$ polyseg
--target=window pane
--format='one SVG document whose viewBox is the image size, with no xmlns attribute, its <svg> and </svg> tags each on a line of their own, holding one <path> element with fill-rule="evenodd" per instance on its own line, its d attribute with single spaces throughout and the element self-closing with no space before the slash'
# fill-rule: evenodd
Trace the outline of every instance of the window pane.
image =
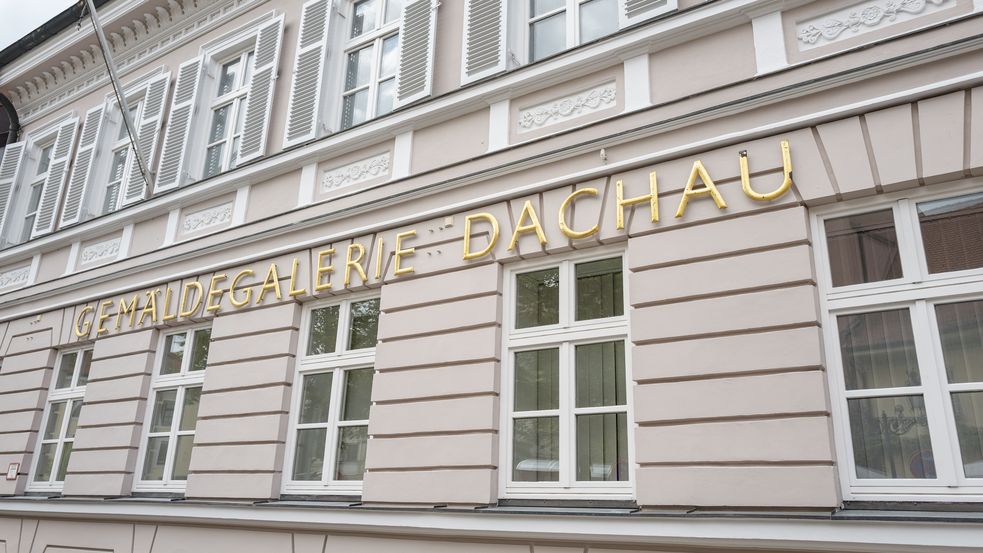
<svg viewBox="0 0 983 553">
<path fill-rule="evenodd" d="M 185 388 L 185 390 L 179 425 L 179 431 L 185 431 L 195 430 L 197 421 L 202 387 Z"/>
<path fill-rule="evenodd" d="M 297 446 L 295 454 L 293 469 L 293 480 L 317 481 L 322 479 L 324 450 L 327 428 L 314 428 L 312 429 L 299 429 L 297 436 Z"/>
<path fill-rule="evenodd" d="M 73 442 L 67 442 L 63 444 L 57 472 L 56 473 L 55 480 L 59 482 L 63 482 L 67 472 L 67 467 L 73 447 Z"/>
<path fill-rule="evenodd" d="M 401 17 L 404 0 L 388 0 L 386 8 L 385 19 L 385 23 L 389 23 L 396 20 Z"/>
<path fill-rule="evenodd" d="M 363 90 L 358 92 L 344 97 L 342 109 L 342 128 L 346 129 L 363 122 L 367 119 L 368 97 L 368 90 Z"/>
<path fill-rule="evenodd" d="M 111 164 L 109 180 L 111 182 L 115 182 L 122 179 L 128 154 L 128 148 L 123 148 L 114 152 Z"/>
<path fill-rule="evenodd" d="M 59 368 L 55 386 L 56 389 L 68 388 L 72 386 L 72 382 L 77 358 L 77 352 L 72 352 L 62 356 Z"/>
<path fill-rule="evenodd" d="M 207 364 L 207 360 L 210 343 L 210 329 L 200 329 L 193 332 L 193 343 L 191 365 L 189 368 L 190 371 L 200 371 L 205 369 Z"/>
<path fill-rule="evenodd" d="M 393 110 L 395 93 L 395 79 L 391 78 L 380 83 L 378 90 L 376 114 L 378 117 L 389 113 Z"/>
<path fill-rule="evenodd" d="M 335 480 L 362 480 L 364 471 L 367 436 L 367 426 L 350 426 L 339 428 L 339 437 L 335 476 Z"/>
<path fill-rule="evenodd" d="M 39 458 L 35 474 L 35 481 L 41 482 L 50 480 L 52 468 L 54 464 L 54 457 L 56 453 L 57 444 L 52 443 L 48 444 L 43 444 L 38 452 Z"/>
<path fill-rule="evenodd" d="M 172 480 L 186 480 L 188 475 L 189 468 L 194 436 L 192 435 L 177 436 L 174 464 L 172 471 L 173 475 Z"/>
<path fill-rule="evenodd" d="M 204 177 L 209 177 L 217 174 L 221 172 L 223 163 L 223 155 L 225 146 L 225 142 L 221 142 L 206 149 L 206 159 L 205 164 Z"/>
<path fill-rule="evenodd" d="M 153 437 L 148 439 L 148 445 L 142 475 L 143 480 L 163 480 L 169 438 L 165 436 L 163 437 Z"/>
<path fill-rule="evenodd" d="M 154 401 L 154 407 L 149 432 L 166 432 L 170 431 L 174 413 L 177 390 L 172 388 L 171 390 L 164 390 L 156 393 Z"/>
<path fill-rule="evenodd" d="M 115 182 L 107 187 L 103 202 L 101 214 L 106 214 L 115 211 L 118 204 L 120 186 L 120 182 Z"/>
<path fill-rule="evenodd" d="M 576 266 L 576 320 L 584 320 L 616 316 L 622 316 L 624 312 L 622 266 L 621 257 L 578 264 Z"/>
<path fill-rule="evenodd" d="M 513 432 L 513 481 L 541 482 L 548 481 L 559 481 L 559 419 L 554 417 L 514 419 Z"/>
<path fill-rule="evenodd" d="M 892 211 L 888 209 L 875 212 L 827 220 L 825 225 L 833 285 L 838 286 L 879 281 L 900 278 L 902 273 L 898 242 L 895 230 Z"/>
<path fill-rule="evenodd" d="M 844 373 L 847 389 L 864 389 L 915 386 L 921 384 L 913 339 L 910 316 L 908 308 L 888 311 L 838 316 L 837 320 Z"/>
<path fill-rule="evenodd" d="M 625 350 L 623 341 L 609 342 L 575 346 L 576 366 L 576 407 L 594 407 L 626 404 Z"/>
<path fill-rule="evenodd" d="M 983 392 L 977 392 L 952 393 L 952 402 L 956 428 L 966 478 L 983 478 Z"/>
<path fill-rule="evenodd" d="M 385 38 L 382 44 L 382 50 L 380 63 L 379 78 L 391 77 L 395 77 L 398 67 L 398 54 L 399 34 Z"/>
<path fill-rule="evenodd" d="M 586 43 L 613 33 L 618 30 L 618 16 L 616 0 L 591 0 L 580 5 L 580 43 Z"/>
<path fill-rule="evenodd" d="M 628 481 L 627 417 L 625 413 L 610 413 L 608 414 L 582 415 L 576 416 L 577 481 Z"/>
<path fill-rule="evenodd" d="M 53 143 L 43 147 L 39 156 L 39 160 L 36 175 L 40 175 L 47 172 L 49 168 L 53 149 Z"/>
<path fill-rule="evenodd" d="M 300 424 L 327 422 L 329 414 L 331 390 L 333 373 L 327 372 L 323 373 L 311 374 L 303 376 L 302 393 L 299 420 Z"/>
<path fill-rule="evenodd" d="M 847 400 L 856 468 L 858 478 L 936 478 L 935 468 L 923 398 L 919 396 L 901 396 Z"/>
<path fill-rule="evenodd" d="M 539 60 L 559 52 L 566 48 L 565 27 L 565 13 L 561 12 L 556 15 L 532 23 L 530 31 L 530 53 L 531 61 Z"/>
<path fill-rule="evenodd" d="M 359 87 L 368 85 L 371 79 L 371 68 L 373 61 L 374 49 L 372 45 L 349 53 L 347 59 L 345 86 L 345 92 Z"/>
<path fill-rule="evenodd" d="M 970 195 L 917 204 L 924 248 L 929 272 L 934 273 L 970 269 L 983 267 L 983 192 Z"/>
<path fill-rule="evenodd" d="M 544 350 L 515 352 L 515 394 L 514 411 L 530 411 L 555 409 L 559 407 L 558 397 L 559 389 L 559 348 L 553 348 Z"/>
<path fill-rule="evenodd" d="M 65 433 L 65 438 L 71 439 L 75 437 L 79 417 L 82 404 L 82 399 L 71 401 L 71 409 L 67 426 Z"/>
<path fill-rule="evenodd" d="M 566 0 L 530 0 L 530 13 L 532 17 L 538 16 L 553 10 L 564 7 Z"/>
<path fill-rule="evenodd" d="M 351 303 L 351 324 L 349 332 L 349 342 L 348 349 L 352 350 L 376 347 L 377 339 L 380 299 L 373 299 Z"/>
<path fill-rule="evenodd" d="M 543 270 L 520 274 L 516 276 L 516 328 L 525 328 L 544 325 L 555 324 L 559 323 L 559 268 L 551 268 Z"/>
<path fill-rule="evenodd" d="M 316 355 L 335 352 L 336 348 L 337 335 L 338 331 L 339 306 L 336 305 L 312 310 L 309 340 L 307 355 Z"/>
<path fill-rule="evenodd" d="M 347 370 L 345 375 L 346 383 L 345 387 L 341 420 L 347 421 L 362 420 L 368 420 L 371 401 L 371 391 L 374 369 Z"/>
<path fill-rule="evenodd" d="M 82 358 L 81 365 L 79 369 L 79 374 L 76 386 L 84 386 L 88 381 L 92 358 L 93 350 L 89 349 L 82 352 Z"/>
<path fill-rule="evenodd" d="M 236 58 L 236 59 L 227 63 L 222 66 L 220 74 L 217 96 L 221 96 L 233 91 L 236 87 L 237 78 L 240 71 L 240 58 Z"/>
<path fill-rule="evenodd" d="M 52 403 L 45 430 L 43 437 L 44 440 L 59 439 L 67 402 L 62 402 Z"/>
<path fill-rule="evenodd" d="M 950 383 L 983 382 L 983 299 L 959 303 L 936 305 L 936 312 L 947 376 Z"/>
<path fill-rule="evenodd" d="M 352 38 L 359 36 L 369 31 L 374 30 L 377 26 L 378 0 L 363 0 L 355 3 L 353 11 L 351 34 Z"/>
<path fill-rule="evenodd" d="M 186 338 L 184 333 L 168 335 L 165 339 L 164 348 L 164 357 L 160 373 L 161 375 L 172 374 L 180 373 L 184 354 Z"/>
<path fill-rule="evenodd" d="M 210 143 L 223 139 L 226 135 L 232 104 L 227 104 L 214 110 L 213 112 L 208 141 Z"/>
</svg>

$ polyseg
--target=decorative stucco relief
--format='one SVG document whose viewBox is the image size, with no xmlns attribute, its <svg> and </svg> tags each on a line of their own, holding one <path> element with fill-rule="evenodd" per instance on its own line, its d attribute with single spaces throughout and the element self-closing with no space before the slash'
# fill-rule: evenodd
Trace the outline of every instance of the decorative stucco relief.
<svg viewBox="0 0 983 553">
<path fill-rule="evenodd" d="M 231 222 L 233 213 L 233 202 L 228 203 L 216 206 L 188 214 L 184 219 L 182 227 L 185 234 L 199 231 Z"/>
<path fill-rule="evenodd" d="M 124 71 L 136 65 L 146 65 L 151 60 L 264 0 L 168 0 L 165 6 L 149 6 L 146 11 L 107 36 L 118 71 Z M 26 123 L 39 117 L 52 108 L 71 101 L 104 84 L 108 78 L 100 49 L 95 42 L 95 37 L 91 37 L 93 42 L 74 53 L 67 52 L 61 55 L 63 59 L 38 75 L 18 83 L 14 81 L 5 85 L 20 114 L 21 122 Z"/>
<path fill-rule="evenodd" d="M 30 265 L 23 266 L 1 272 L 0 273 L 0 289 L 4 289 L 27 284 L 30 274 Z"/>
<path fill-rule="evenodd" d="M 947 8 L 955 4 L 957 0 L 877 0 L 864 2 L 802 22 L 797 23 L 797 36 L 800 50 L 807 50 L 898 23 L 912 19 Z"/>
<path fill-rule="evenodd" d="M 321 191 L 326 192 L 334 189 L 361 183 L 388 174 L 390 166 L 390 152 L 380 154 L 329 170 L 323 176 L 321 182 Z"/>
<path fill-rule="evenodd" d="M 115 259 L 120 251 L 121 237 L 114 238 L 91 244 L 83 247 L 79 255 L 80 263 L 84 265 L 102 261 Z"/>
<path fill-rule="evenodd" d="M 606 108 L 615 104 L 617 100 L 617 87 L 615 82 L 610 82 L 593 88 L 536 105 L 519 111 L 518 122 L 519 132 L 524 132 L 548 126 L 572 119 Z"/>
</svg>

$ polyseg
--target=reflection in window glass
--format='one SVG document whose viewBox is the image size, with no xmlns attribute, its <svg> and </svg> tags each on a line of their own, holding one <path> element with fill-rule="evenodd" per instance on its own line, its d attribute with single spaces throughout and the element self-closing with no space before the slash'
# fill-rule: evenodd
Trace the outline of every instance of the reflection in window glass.
<svg viewBox="0 0 983 553">
<path fill-rule="evenodd" d="M 71 387 L 77 359 L 77 352 L 72 352 L 62 356 L 57 376 L 55 388 L 58 389 Z"/>
<path fill-rule="evenodd" d="M 983 207 L 983 193 L 968 195 L 927 202 L 919 203 L 917 207 L 925 255 L 929 272 L 934 273 L 972 269 L 983 267 Z"/>
<path fill-rule="evenodd" d="M 173 480 L 186 480 L 189 468 L 194 435 L 182 435 L 177 437 L 173 473 Z"/>
<path fill-rule="evenodd" d="M 562 12 L 555 15 L 533 22 L 530 26 L 530 55 L 531 61 L 536 61 L 560 52 L 566 48 L 565 27 L 566 13 Z"/>
<path fill-rule="evenodd" d="M 909 309 L 896 310 L 850 315 L 842 315 L 837 317 L 844 374 L 847 390 L 915 386 L 921 384 L 919 374 Z"/>
<path fill-rule="evenodd" d="M 514 359 L 515 388 L 514 397 L 514 411 L 535 411 L 559 408 L 559 348 L 554 348 L 541 350 L 516 352 Z"/>
<path fill-rule="evenodd" d="M 150 432 L 165 432 L 170 430 L 176 405 L 176 401 L 177 389 L 159 391 L 155 396 L 154 406 L 150 426 Z"/>
<path fill-rule="evenodd" d="M 576 439 L 577 455 L 576 480 L 581 481 L 628 481 L 627 417 L 626 413 L 605 413 L 607 414 L 581 415 L 576 416 Z"/>
<path fill-rule="evenodd" d="M 335 480 L 341 480 L 358 481 L 363 479 L 367 441 L 367 426 L 361 425 L 359 426 L 344 426 L 339 429 L 338 446 L 335 474 Z"/>
<path fill-rule="evenodd" d="M 67 404 L 68 403 L 63 401 L 52 404 L 44 434 L 43 435 L 43 439 L 57 439 L 61 430 Z"/>
<path fill-rule="evenodd" d="M 626 404 L 626 382 L 624 341 L 578 345 L 575 347 L 576 401 L 576 407 L 596 407 Z"/>
<path fill-rule="evenodd" d="M 383 0 L 362 0 L 354 3 L 350 37 L 354 38 L 377 28 L 376 17 L 378 10 L 377 3 Z"/>
<path fill-rule="evenodd" d="M 142 475 L 142 480 L 154 480 L 158 481 L 163 480 L 167 454 L 169 438 L 166 436 L 161 437 L 152 437 L 148 439 L 147 450 Z"/>
<path fill-rule="evenodd" d="M 589 0 L 580 5 L 580 44 L 586 43 L 611 34 L 617 31 L 619 26 L 617 7 L 617 0 Z"/>
<path fill-rule="evenodd" d="M 350 370 L 345 373 L 345 385 L 341 421 L 368 420 L 371 401 L 371 391 L 374 369 L 368 368 L 366 369 Z"/>
<path fill-rule="evenodd" d="M 513 480 L 519 482 L 546 482 L 559 480 L 559 417 L 536 417 L 534 418 L 518 418 L 513 421 Z"/>
<path fill-rule="evenodd" d="M 184 355 L 186 337 L 185 333 L 166 335 L 164 346 L 164 355 L 160 373 L 163 375 L 180 373 Z"/>
<path fill-rule="evenodd" d="M 826 220 L 825 226 L 833 286 L 840 286 L 901 278 L 902 273 L 900 256 L 892 211 L 888 209 L 879 211 Z"/>
<path fill-rule="evenodd" d="M 559 323 L 559 268 L 551 268 L 543 270 L 520 274 L 516 276 L 516 328 L 526 328 L 545 325 L 555 324 Z"/>
<path fill-rule="evenodd" d="M 349 350 L 372 348 L 376 347 L 378 330 L 378 323 L 380 299 L 375 299 L 351 303 L 351 324 L 349 334 Z"/>
<path fill-rule="evenodd" d="M 983 382 L 983 300 L 936 305 L 936 314 L 948 383 Z"/>
<path fill-rule="evenodd" d="M 312 310 L 307 355 L 317 355 L 329 353 L 333 353 L 336 349 L 339 315 L 339 306 L 336 305 Z"/>
<path fill-rule="evenodd" d="M 328 422 L 333 373 L 327 372 L 304 375 L 303 380 L 299 420 L 300 424 Z"/>
<path fill-rule="evenodd" d="M 320 481 L 322 477 L 327 427 L 318 428 L 300 429 L 297 434 L 297 441 L 293 469 L 293 479 L 304 481 Z"/>
<path fill-rule="evenodd" d="M 983 392 L 968 392 L 952 393 L 952 399 L 953 411 L 964 473 L 967 478 L 983 478 Z"/>
<path fill-rule="evenodd" d="M 178 431 L 192 431 L 196 429 L 201 394 L 202 390 L 200 386 L 185 389 Z"/>
<path fill-rule="evenodd" d="M 922 396 L 899 396 L 856 399 L 847 400 L 857 478 L 865 479 L 918 479 L 935 478 L 936 474 L 924 402 Z"/>
<path fill-rule="evenodd" d="M 206 368 L 208 354 L 210 343 L 210 329 L 202 329 L 194 332 L 192 357 L 190 371 L 200 371 Z"/>
<path fill-rule="evenodd" d="M 576 269 L 576 320 L 584 320 L 616 316 L 622 316 L 624 312 L 623 285 L 622 276 L 622 264 L 621 257 L 577 264 Z"/>
<path fill-rule="evenodd" d="M 78 386 L 82 386 L 87 383 L 92 360 L 93 349 L 83 350 L 81 364 L 79 368 L 79 375 L 76 384 Z"/>
</svg>

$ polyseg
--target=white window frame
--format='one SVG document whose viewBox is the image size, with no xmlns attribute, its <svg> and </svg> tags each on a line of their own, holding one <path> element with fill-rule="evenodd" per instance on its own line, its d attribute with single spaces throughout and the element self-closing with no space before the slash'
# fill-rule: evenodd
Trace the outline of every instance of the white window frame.
<svg viewBox="0 0 983 553">
<path fill-rule="evenodd" d="M 74 444 L 75 437 L 67 438 L 66 434 L 71 415 L 71 406 L 73 401 L 83 401 L 87 382 L 79 384 L 80 371 L 86 352 L 88 352 L 91 365 L 92 345 L 81 348 L 65 349 L 58 354 L 50 385 L 44 413 L 38 433 L 35 451 L 31 464 L 30 474 L 26 490 L 30 492 L 59 492 L 63 489 L 64 481 L 56 480 L 58 466 L 65 444 L 70 442 Z M 47 481 L 39 482 L 35 481 L 42 446 L 47 443 L 57 443 L 50 476 Z M 66 409 L 58 437 L 54 439 L 44 439 L 44 434 L 51 414 L 52 406 L 57 403 L 66 403 Z M 62 362 L 65 357 L 74 353 L 76 358 L 69 387 L 56 388 L 58 377 Z"/>
<path fill-rule="evenodd" d="M 288 434 L 284 464 L 282 494 L 338 495 L 362 495 L 363 481 L 333 479 L 337 454 L 337 444 L 340 426 L 368 426 L 368 420 L 348 421 L 340 420 L 346 372 L 358 369 L 373 369 L 373 384 L 378 371 L 374 369 L 376 348 L 348 350 L 348 341 L 352 304 L 380 298 L 378 292 L 351 295 L 341 300 L 335 299 L 313 302 L 305 306 L 302 318 L 302 331 L 299 343 L 297 367 L 294 375 Z M 293 480 L 293 473 L 298 429 L 302 428 L 327 426 L 322 481 Z M 329 417 L 326 423 L 299 424 L 303 379 L 306 375 L 333 372 L 329 409 Z M 307 355 L 310 338 L 310 328 L 313 310 L 339 305 L 339 316 L 335 352 L 316 355 Z M 368 435 L 367 440 L 371 440 L 372 436 Z"/>
<path fill-rule="evenodd" d="M 633 500 L 635 496 L 636 470 L 635 453 L 635 421 L 633 405 L 634 384 L 631 367 L 631 339 L 629 325 L 630 311 L 627 252 L 623 247 L 591 249 L 587 255 L 551 256 L 533 261 L 519 262 L 507 268 L 503 290 L 503 321 L 500 453 L 499 476 L 501 497 L 509 499 L 584 499 Z M 558 410 L 525 412 L 523 417 L 552 415 L 559 411 L 559 434 L 560 480 L 556 482 L 513 482 L 511 478 L 513 441 L 514 357 L 515 352 L 550 348 L 559 347 L 559 403 Z M 610 413 L 627 413 L 628 481 L 595 481 L 579 482 L 575 480 L 576 461 L 575 418 L 577 414 Z M 578 345 L 614 341 L 623 340 L 625 354 L 626 406 L 575 408 L 574 347 Z M 623 316 L 577 321 L 574 315 L 576 293 L 574 265 L 617 257 L 622 260 Z M 515 329 L 515 304 L 514 283 L 516 275 L 559 266 L 560 296 L 558 324 Z"/>
<path fill-rule="evenodd" d="M 983 299 L 983 268 L 929 274 L 927 266 L 916 205 L 920 203 L 983 192 L 983 178 L 973 178 L 931 187 L 888 193 L 871 198 L 813 209 L 811 215 L 824 337 L 839 471 L 845 500 L 874 501 L 952 501 L 983 502 L 983 478 L 964 478 L 952 408 L 951 392 L 983 390 L 983 383 L 948 384 L 934 305 Z M 936 473 L 936 479 L 864 479 L 856 477 L 852 439 L 847 402 L 848 398 L 893 396 L 921 395 L 924 399 Z M 921 382 L 919 386 L 857 390 L 846 390 L 836 316 L 909 308 L 914 343 Z M 884 281 L 834 287 L 825 230 L 825 220 L 877 211 L 892 209 L 899 248 L 903 277 Z"/>
<path fill-rule="evenodd" d="M 42 200 L 44 184 L 50 171 L 55 142 L 57 138 L 59 125 L 64 120 L 59 120 L 28 137 L 27 153 L 23 162 L 28 172 L 23 172 L 22 184 L 11 197 L 11 201 L 15 202 L 9 219 L 15 222 L 7 230 L 7 241 L 13 244 L 22 244 L 31 240 L 38 211 Z M 38 172 L 42 155 L 45 149 L 51 148 L 51 154 L 48 160 L 48 165 L 43 172 Z M 29 204 L 34 188 L 38 188 L 38 204 L 31 212 Z M 27 224 L 27 218 L 30 214 L 31 222 Z"/>
<path fill-rule="evenodd" d="M 341 84 L 338 90 L 336 104 L 337 114 L 335 118 L 339 130 L 343 131 L 366 123 L 380 116 L 377 111 L 377 105 L 379 86 L 382 81 L 392 80 L 394 88 L 394 108 L 389 113 L 395 110 L 395 87 L 396 71 L 390 76 L 379 76 L 382 54 L 382 46 L 385 40 L 400 33 L 402 14 L 389 23 L 384 22 L 385 13 L 389 0 L 378 0 L 377 17 L 378 27 L 354 38 L 350 37 L 355 5 L 359 0 L 347 0 L 344 7 L 346 16 L 336 28 L 341 28 L 343 40 L 338 61 L 337 82 Z M 355 87 L 350 91 L 344 90 L 348 55 L 369 46 L 373 47 L 373 57 L 371 65 L 369 84 Z M 368 90 L 368 95 L 366 117 L 364 121 L 354 122 L 348 127 L 344 127 L 344 98 L 362 90 Z M 395 55 L 399 55 L 398 41 Z"/>
<path fill-rule="evenodd" d="M 253 57 L 255 53 L 255 36 L 252 43 L 244 43 L 232 48 L 233 52 L 220 57 L 212 57 L 209 61 L 209 72 L 214 72 L 217 76 L 210 85 L 207 115 L 205 122 L 204 145 L 204 162 L 202 168 L 202 177 L 207 178 L 234 169 L 238 155 L 238 146 L 242 143 L 236 141 L 241 137 L 243 120 L 245 116 L 245 102 L 249 88 Z M 236 78 L 236 82 L 232 90 L 220 96 L 218 90 L 222 67 L 237 60 L 240 64 L 240 70 Z M 226 129 L 223 136 L 214 141 L 210 141 L 210 131 L 215 112 L 225 106 L 231 106 L 229 117 L 226 122 Z M 210 148 L 223 143 L 224 147 L 218 172 L 212 175 L 207 174 L 207 153 Z"/>
<path fill-rule="evenodd" d="M 109 108 L 114 117 L 120 119 L 109 129 L 117 135 L 110 137 L 112 141 L 108 150 L 108 170 L 104 179 L 96 179 L 100 184 L 105 180 L 104 184 L 98 194 L 98 203 L 94 206 L 99 216 L 108 214 L 119 210 L 122 204 L 124 195 L 123 185 L 126 177 L 135 161 L 132 145 L 128 134 L 120 107 L 118 103 L 112 102 Z M 115 182 L 117 189 L 116 201 L 107 209 L 106 203 L 113 181 L 110 180 L 112 176 L 113 163 L 116 153 L 122 150 L 126 150 L 126 156 L 120 176 Z M 144 89 L 140 89 L 140 95 L 134 94 L 132 98 L 127 98 L 127 105 L 131 112 L 131 119 L 136 127 L 140 119 L 143 108 L 142 94 Z M 123 138 L 116 138 L 122 130 Z M 133 128 L 134 133 L 138 132 L 138 128 Z M 135 135 L 134 142 L 138 139 Z"/>
<path fill-rule="evenodd" d="M 192 360 L 194 332 L 212 327 L 209 323 L 181 328 L 175 331 L 161 332 L 158 338 L 157 351 L 151 385 L 151 391 L 147 400 L 144 422 L 141 432 L 140 448 L 137 463 L 134 470 L 134 480 L 133 491 L 139 492 L 184 493 L 188 481 L 172 479 L 174 461 L 176 457 L 177 437 L 187 435 L 195 435 L 198 430 L 184 431 L 179 430 L 180 419 L 183 414 L 183 401 L 187 388 L 203 387 L 206 370 L 188 371 Z M 166 434 L 169 439 L 164 471 L 164 478 L 160 480 L 142 480 L 143 470 L 151 435 L 149 431 L 152 421 L 156 395 L 161 392 L 176 389 L 175 406 L 170 429 Z M 186 347 L 179 374 L 160 375 L 166 356 L 165 345 L 167 336 L 181 334 L 186 336 Z M 166 433 L 152 433 L 156 436 Z"/>
</svg>

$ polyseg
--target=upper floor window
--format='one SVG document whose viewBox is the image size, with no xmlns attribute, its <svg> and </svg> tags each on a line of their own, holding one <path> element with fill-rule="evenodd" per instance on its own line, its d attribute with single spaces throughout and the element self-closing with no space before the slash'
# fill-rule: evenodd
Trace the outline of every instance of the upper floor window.
<svg viewBox="0 0 983 553">
<path fill-rule="evenodd" d="M 34 169 L 34 175 L 26 186 L 26 202 L 24 220 L 21 226 L 21 235 L 18 242 L 24 242 L 30 239 L 34 228 L 38 210 L 45 181 L 48 175 L 54 143 L 52 138 L 46 143 L 38 146 L 39 151 L 37 163 Z"/>
<path fill-rule="evenodd" d="M 849 499 L 905 498 L 924 499 L 961 497 L 983 499 L 983 247 L 983 192 L 977 187 L 940 195 L 916 192 L 847 209 L 838 206 L 817 216 L 819 235 L 826 235 L 818 249 L 827 318 L 826 331 L 839 449 Z"/>
<path fill-rule="evenodd" d="M 49 392 L 37 448 L 28 488 L 32 491 L 56 491 L 62 488 L 66 475 L 69 461 L 72 451 L 91 363 L 93 350 L 89 348 L 80 350 L 67 351 L 60 354 L 56 363 L 56 373 Z"/>
<path fill-rule="evenodd" d="M 528 0 L 528 60 L 536 61 L 580 44 L 588 42 L 615 32 L 618 28 L 618 12 L 617 0 Z"/>
<path fill-rule="evenodd" d="M 208 129 L 208 142 L 206 148 L 204 177 L 208 177 L 235 167 L 236 158 L 239 148 L 243 127 L 244 106 L 255 54 L 253 48 L 236 54 L 220 65 L 215 95 L 210 104 L 210 121 Z"/>
<path fill-rule="evenodd" d="M 291 419 L 292 430 L 288 443 L 287 465 L 290 469 L 284 488 L 287 493 L 331 493 L 360 494 L 365 465 L 369 415 L 380 302 L 378 298 L 346 300 L 340 303 L 314 307 L 306 312 L 306 335 L 302 343 L 303 358 L 299 361 Z"/>
<path fill-rule="evenodd" d="M 609 255 L 517 267 L 508 276 L 505 295 L 509 309 L 503 370 L 505 381 L 503 388 L 503 479 L 505 494 L 510 497 L 541 497 L 546 496 L 632 498 L 632 421 L 630 403 L 630 372 L 628 364 L 628 326 L 625 310 L 625 281 L 622 257 Z"/>
<path fill-rule="evenodd" d="M 398 66 L 399 26 L 403 0 L 360 0 L 351 4 L 351 22 L 345 49 L 344 89 L 342 93 L 341 128 L 345 129 L 375 117 L 383 115 L 393 110 L 396 74 Z"/>
<path fill-rule="evenodd" d="M 118 210 L 121 197 L 120 193 L 128 165 L 135 162 L 133 158 L 130 136 L 120 114 L 119 116 L 120 122 L 116 131 L 111 147 L 110 165 L 106 187 L 102 194 L 102 199 L 98 214 L 105 214 Z M 131 121 L 138 122 L 142 104 L 138 102 L 128 106 Z M 117 105 L 116 110 L 120 110 Z"/>
<path fill-rule="evenodd" d="M 153 376 L 138 470 L 138 477 L 134 488 L 140 491 L 183 491 L 188 476 L 204 376 L 207 363 L 211 332 L 209 328 L 194 328 L 162 336 L 158 349 L 156 369 Z"/>
</svg>

